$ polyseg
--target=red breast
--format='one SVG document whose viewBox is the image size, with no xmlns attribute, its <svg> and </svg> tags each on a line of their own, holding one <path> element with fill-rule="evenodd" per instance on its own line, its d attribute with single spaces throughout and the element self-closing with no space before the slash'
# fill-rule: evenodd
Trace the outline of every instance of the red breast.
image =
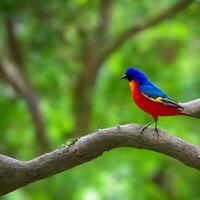
<svg viewBox="0 0 200 200">
<path fill-rule="evenodd" d="M 151 100 L 147 98 L 140 92 L 138 83 L 136 81 L 133 81 L 129 82 L 129 83 L 133 99 L 136 105 L 145 112 L 151 115 L 154 119 L 155 120 L 157 120 L 158 116 L 170 116 L 179 115 L 181 114 L 178 108 L 174 107 L 166 106 L 158 102 Z"/>
</svg>

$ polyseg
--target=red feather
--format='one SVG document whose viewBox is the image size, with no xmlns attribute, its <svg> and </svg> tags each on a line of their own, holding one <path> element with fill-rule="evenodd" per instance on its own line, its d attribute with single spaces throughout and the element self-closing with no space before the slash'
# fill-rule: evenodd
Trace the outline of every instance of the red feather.
<svg viewBox="0 0 200 200">
<path fill-rule="evenodd" d="M 145 112 L 152 116 L 156 122 L 159 116 L 168 116 L 183 115 L 183 113 L 181 113 L 180 108 L 175 107 L 167 106 L 155 101 L 151 100 L 147 98 L 141 93 L 139 89 L 138 84 L 136 81 L 133 81 L 129 82 L 132 95 L 134 101 L 137 106 Z"/>
</svg>

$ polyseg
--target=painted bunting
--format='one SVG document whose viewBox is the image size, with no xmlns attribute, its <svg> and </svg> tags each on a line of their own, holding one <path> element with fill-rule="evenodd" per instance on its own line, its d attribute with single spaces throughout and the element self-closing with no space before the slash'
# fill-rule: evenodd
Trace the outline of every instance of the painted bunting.
<svg viewBox="0 0 200 200">
<path fill-rule="evenodd" d="M 157 120 L 158 121 L 158 116 L 169 116 L 182 115 L 186 115 L 199 118 L 199 116 L 195 116 L 191 115 L 188 113 L 184 112 L 184 108 L 176 101 L 174 99 L 167 95 L 163 92 L 147 78 L 143 72 L 137 69 L 133 68 L 129 68 L 128 70 L 127 68 L 126 74 L 121 77 L 121 79 L 127 79 L 129 82 L 130 88 L 132 95 L 134 101 L 137 106 L 145 112 L 152 116 L 153 120 L 144 126 L 141 130 L 141 135 L 145 129 L 150 125 L 155 122 L 155 130 L 158 136 Z"/>
</svg>

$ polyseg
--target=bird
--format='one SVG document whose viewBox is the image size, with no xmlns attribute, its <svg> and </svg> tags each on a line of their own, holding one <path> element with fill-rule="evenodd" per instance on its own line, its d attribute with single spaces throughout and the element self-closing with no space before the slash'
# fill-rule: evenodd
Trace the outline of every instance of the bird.
<svg viewBox="0 0 200 200">
<path fill-rule="evenodd" d="M 121 79 L 125 79 L 129 81 L 130 88 L 132 95 L 133 100 L 138 107 L 145 112 L 150 115 L 153 119 L 154 120 L 143 126 L 140 132 L 142 134 L 146 128 L 148 128 L 151 124 L 155 123 L 155 127 L 154 129 L 158 137 L 158 118 L 161 116 L 168 116 L 185 115 L 200 118 L 200 116 L 193 115 L 184 111 L 184 107 L 183 107 L 175 100 L 169 96 L 159 89 L 156 85 L 152 83 L 144 73 L 138 69 L 134 68 L 128 68 L 126 71 L 125 75 L 122 76 Z"/>
</svg>

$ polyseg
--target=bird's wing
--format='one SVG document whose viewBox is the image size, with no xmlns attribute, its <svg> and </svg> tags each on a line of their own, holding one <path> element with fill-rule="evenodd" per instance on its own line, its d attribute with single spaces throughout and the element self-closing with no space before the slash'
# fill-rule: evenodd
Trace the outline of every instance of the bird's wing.
<svg viewBox="0 0 200 200">
<path fill-rule="evenodd" d="M 153 84 L 151 83 L 147 83 L 149 84 L 140 85 L 139 88 L 140 92 L 147 98 L 153 101 L 158 102 L 164 105 L 168 106 L 181 108 L 182 107 L 178 104 L 179 103 L 164 93 L 157 87 Z"/>
</svg>

